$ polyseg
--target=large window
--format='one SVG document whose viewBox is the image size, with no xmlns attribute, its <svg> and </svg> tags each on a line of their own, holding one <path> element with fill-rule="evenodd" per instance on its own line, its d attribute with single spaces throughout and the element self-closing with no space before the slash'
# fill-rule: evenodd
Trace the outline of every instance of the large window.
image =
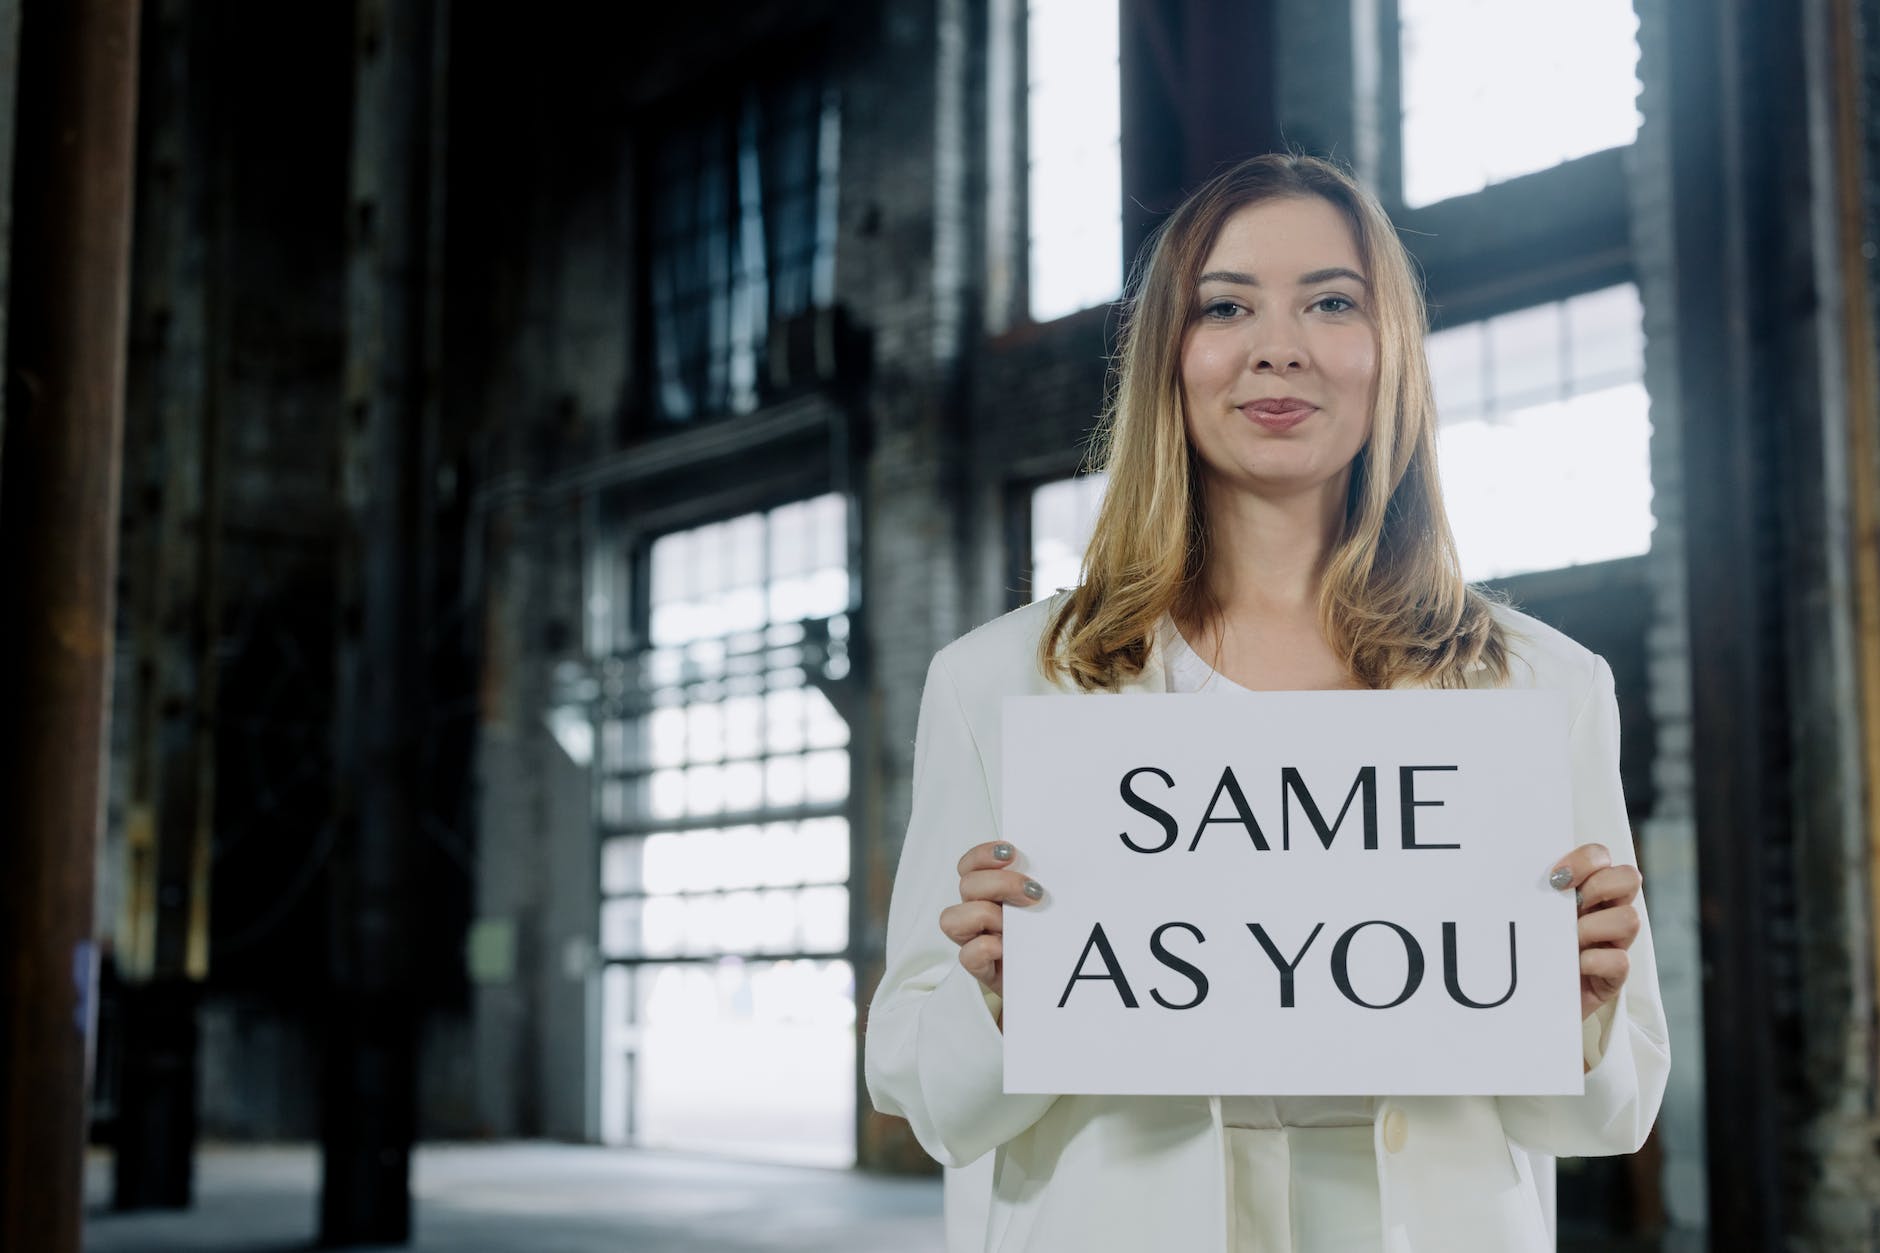
<svg viewBox="0 0 1880 1253">
<path fill-rule="evenodd" d="M 1439 415 L 1439 461 L 1446 501 L 1466 577 L 1471 581 L 1640 554 L 1649 550 L 1652 530 L 1648 400 L 1643 383 L 1642 313 L 1636 287 L 1624 284 L 1437 332 L 1429 338 L 1429 354 Z"/>
<path fill-rule="evenodd" d="M 1119 20 L 1117 0 L 1030 0 L 1027 10 L 1028 85 L 1028 258 L 1029 312 L 1033 320 L 1046 321 L 1117 298 L 1122 278 Z"/>
<path fill-rule="evenodd" d="M 851 598 L 844 499 L 830 495 L 662 537 L 651 548 L 648 648 L 601 665 L 617 701 L 599 717 L 597 804 L 601 843 L 603 986 L 603 1135 L 606 1140 L 835 1164 L 852 1162 L 855 1058 L 853 976 L 849 960 L 849 727 L 840 709 Z"/>
<path fill-rule="evenodd" d="M 1631 143 L 1638 129 L 1636 20 L 1631 0 L 1399 0 L 1404 200 L 1412 207 L 1480 190 L 1488 185 L 1601 150 Z"/>
<path fill-rule="evenodd" d="M 771 85 L 729 89 L 725 101 L 665 129 L 654 142 L 649 172 L 650 255 L 647 269 L 653 415 L 659 423 L 682 423 L 704 416 L 750 411 L 764 398 L 760 368 L 772 323 L 832 302 L 838 117 L 836 94 L 811 77 Z"/>
</svg>

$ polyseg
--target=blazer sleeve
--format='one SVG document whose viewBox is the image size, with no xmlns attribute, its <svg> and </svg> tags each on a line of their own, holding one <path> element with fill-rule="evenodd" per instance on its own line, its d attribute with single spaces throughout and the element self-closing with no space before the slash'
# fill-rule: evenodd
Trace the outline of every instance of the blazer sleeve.
<svg viewBox="0 0 1880 1253">
<path fill-rule="evenodd" d="M 1583 1022 L 1583 1054 L 1589 1068 L 1582 1096 L 1498 1096 L 1503 1126 L 1510 1138 L 1529 1149 L 1558 1156 L 1592 1156 L 1631 1153 L 1642 1146 L 1656 1118 L 1668 1078 L 1670 1057 L 1646 902 L 1642 890 L 1636 902 L 1642 926 L 1630 949 L 1629 974 L 1618 995 Z M 1608 847 L 1614 864 L 1637 864 L 1619 773 L 1619 715 L 1611 670 L 1604 660 L 1596 657 L 1594 675 L 1575 715 L 1569 739 L 1576 844 L 1599 843 Z"/>
<path fill-rule="evenodd" d="M 1004 1094 L 1002 1035 L 994 1018 L 999 1002 L 958 962 L 958 947 L 939 930 L 939 912 L 959 900 L 957 863 L 966 849 L 1000 835 L 982 758 L 943 652 L 930 666 L 918 716 L 911 814 L 890 901 L 885 972 L 870 1004 L 865 1033 L 865 1080 L 875 1109 L 906 1118 L 925 1151 L 947 1166 L 963 1166 L 1032 1126 L 1056 1097 Z"/>
</svg>

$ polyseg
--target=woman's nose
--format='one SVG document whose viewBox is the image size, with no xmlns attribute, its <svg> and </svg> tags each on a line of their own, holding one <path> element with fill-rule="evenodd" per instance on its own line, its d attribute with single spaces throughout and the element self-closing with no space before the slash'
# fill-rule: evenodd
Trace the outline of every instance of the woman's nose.
<svg viewBox="0 0 1880 1253">
<path fill-rule="evenodd" d="M 1254 373 L 1268 372 L 1282 374 L 1294 372 L 1306 368 L 1308 360 L 1303 342 L 1290 324 L 1275 320 L 1260 328 L 1250 346 L 1250 366 Z"/>
</svg>

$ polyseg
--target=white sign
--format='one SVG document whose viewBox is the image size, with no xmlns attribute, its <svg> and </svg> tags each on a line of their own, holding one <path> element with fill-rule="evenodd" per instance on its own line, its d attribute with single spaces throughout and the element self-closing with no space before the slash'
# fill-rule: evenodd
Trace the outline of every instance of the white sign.
<svg viewBox="0 0 1880 1253">
<path fill-rule="evenodd" d="M 1347 1095 L 1578 1094 L 1584 1090 L 1573 894 L 1549 887 L 1547 873 L 1573 846 L 1565 700 L 1556 693 L 1411 691 L 1024 697 L 1007 700 L 1004 729 L 1004 836 L 1020 849 L 1019 867 L 1046 889 L 1039 905 L 1005 908 L 1003 1026 L 1007 1093 Z"/>
</svg>

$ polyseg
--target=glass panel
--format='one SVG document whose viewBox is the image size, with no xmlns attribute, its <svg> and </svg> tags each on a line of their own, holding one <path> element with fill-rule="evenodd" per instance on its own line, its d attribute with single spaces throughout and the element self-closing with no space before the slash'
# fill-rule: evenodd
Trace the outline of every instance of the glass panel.
<svg viewBox="0 0 1880 1253">
<path fill-rule="evenodd" d="M 759 371 L 770 323 L 832 299 L 840 99 L 815 76 L 800 74 L 717 95 L 695 116 L 665 128 L 653 143 L 647 182 L 658 190 L 649 207 L 652 245 L 645 298 L 652 331 L 655 416 L 663 422 L 683 422 L 711 414 L 751 411 L 759 401 Z"/>
<path fill-rule="evenodd" d="M 1488 321 L 1488 356 L 1495 398 L 1500 406 L 1523 402 L 1550 401 L 1562 397 L 1564 332 L 1561 304 L 1547 304 L 1497 317 Z"/>
<path fill-rule="evenodd" d="M 803 758 L 799 756 L 773 757 L 766 764 L 766 792 L 767 804 L 772 807 L 796 806 L 803 803 L 806 783 Z"/>
<path fill-rule="evenodd" d="M 656 818 L 669 818 L 682 816 L 686 809 L 686 776 L 683 770 L 660 770 L 651 774 L 649 794 L 651 815 Z"/>
<path fill-rule="evenodd" d="M 766 696 L 766 745 L 768 752 L 795 752 L 805 745 L 807 701 L 804 689 L 796 687 L 772 692 Z"/>
<path fill-rule="evenodd" d="M 836 883 L 848 879 L 850 846 L 848 822 L 842 818 L 813 819 L 802 823 L 798 833 L 797 850 L 797 867 L 799 881 L 813 883 Z"/>
<path fill-rule="evenodd" d="M 838 951 L 846 947 L 848 931 L 848 893 L 845 887 L 815 887 L 803 889 L 798 896 L 802 948 L 806 951 Z"/>
<path fill-rule="evenodd" d="M 1122 282 L 1118 20 L 1117 0 L 1033 0 L 1028 9 L 1029 280 L 1031 318 L 1042 322 L 1116 298 Z"/>
<path fill-rule="evenodd" d="M 814 804 L 839 801 L 848 794 L 849 786 L 849 756 L 846 751 L 835 750 L 811 753 L 804 757 L 807 799 Z"/>
<path fill-rule="evenodd" d="M 602 889 L 604 893 L 612 895 L 641 890 L 642 885 L 643 839 L 636 837 L 623 837 L 605 840 L 602 845 Z"/>
<path fill-rule="evenodd" d="M 775 1158 L 828 1166 L 851 1166 L 855 1052 L 852 972 L 843 961 L 743 961 L 729 958 L 713 964 L 650 967 L 641 971 L 640 1045 L 635 1056 L 637 1141 L 652 1146 Z"/>
<path fill-rule="evenodd" d="M 761 808 L 763 800 L 763 767 L 757 761 L 741 761 L 726 765 L 722 775 L 724 810 L 733 813 Z"/>
<path fill-rule="evenodd" d="M 1439 410 L 1440 467 L 1446 504 L 1466 578 L 1476 580 L 1634 555 L 1648 551 L 1652 534 L 1649 401 L 1643 385 L 1643 332 L 1636 288 L 1625 285 L 1438 333 L 1429 342 Z M 1470 379 L 1471 343 L 1485 346 L 1477 375 Z M 1476 405 L 1451 405 L 1456 395 L 1481 397 Z"/>
<path fill-rule="evenodd" d="M 1637 20 L 1630 0 L 1399 0 L 1404 198 L 1413 207 L 1465 193 L 1586 154 L 1631 143 L 1638 131 Z"/>
<path fill-rule="evenodd" d="M 1031 509 L 1032 537 L 1032 565 L 1031 592 L 1033 600 L 1078 583 L 1083 555 L 1094 527 L 1107 480 L 1103 474 L 1091 474 L 1040 485 L 1033 491 Z"/>
<path fill-rule="evenodd" d="M 837 747 L 847 745 L 849 737 L 847 725 L 823 692 L 816 688 L 808 688 L 803 691 L 806 707 L 806 741 L 809 746 L 818 748 Z"/>
<path fill-rule="evenodd" d="M 1488 402 L 1488 384 L 1486 360 L 1486 338 L 1482 323 L 1472 323 L 1430 335 L 1427 343 L 1429 368 L 1441 422 L 1458 422 L 1483 416 Z"/>
<path fill-rule="evenodd" d="M 638 955 L 642 941 L 642 902 L 637 898 L 625 898 L 603 902 L 601 921 L 601 945 L 604 953 L 611 957 L 628 957 Z"/>
</svg>

